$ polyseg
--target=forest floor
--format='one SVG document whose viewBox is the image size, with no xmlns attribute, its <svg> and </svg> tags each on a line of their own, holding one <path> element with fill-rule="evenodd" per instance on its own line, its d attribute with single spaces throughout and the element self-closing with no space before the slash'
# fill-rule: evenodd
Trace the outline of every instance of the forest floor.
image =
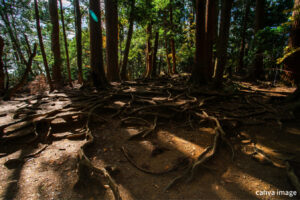
<svg viewBox="0 0 300 200">
<path fill-rule="evenodd" d="M 20 94 L 9 101 L 1 101 L 0 106 L 0 199 L 92 199 L 111 200 L 118 197 L 124 200 L 151 199 L 155 200 L 174 199 L 300 199 L 300 196 L 293 196 L 299 183 L 297 178 L 300 174 L 300 116 L 293 103 L 284 102 L 285 97 L 296 89 L 283 86 L 272 87 L 270 83 L 262 82 L 258 84 L 238 81 L 227 82 L 223 91 L 212 90 L 207 87 L 191 88 L 185 84 L 186 76 L 176 76 L 171 79 L 163 78 L 146 81 L 134 81 L 121 83 L 113 83 L 110 89 L 98 92 L 76 88 L 53 92 L 49 94 L 39 95 Z"/>
</svg>

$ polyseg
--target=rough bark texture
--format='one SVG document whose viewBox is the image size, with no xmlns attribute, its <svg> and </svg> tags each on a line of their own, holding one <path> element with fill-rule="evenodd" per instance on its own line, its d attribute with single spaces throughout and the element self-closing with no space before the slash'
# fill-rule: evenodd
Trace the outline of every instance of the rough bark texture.
<svg viewBox="0 0 300 200">
<path fill-rule="evenodd" d="M 159 32 L 156 32 L 155 37 L 154 52 L 153 50 L 152 65 L 153 65 L 152 68 L 151 77 L 156 77 L 157 73 L 157 55 L 156 57 L 158 49 L 158 48 Z"/>
<path fill-rule="evenodd" d="M 257 50 L 255 54 L 254 63 L 254 75 L 253 73 L 255 79 L 260 79 L 260 80 L 264 78 L 263 61 L 263 51 L 261 45 L 259 45 L 257 41 L 257 38 L 255 38 L 255 43 L 258 44 L 258 45 Z M 265 3 L 265 0 L 256 0 L 256 4 L 255 21 L 255 34 L 257 34 L 259 30 L 263 29 L 264 27 Z"/>
<path fill-rule="evenodd" d="M 49 10 L 51 21 L 52 26 L 51 41 L 51 48 L 53 53 L 54 59 L 54 63 L 52 67 L 53 78 L 55 82 L 55 87 L 58 88 L 62 86 L 62 82 L 61 65 L 61 54 L 60 50 L 59 31 L 59 22 L 58 13 L 57 0 L 49 0 Z"/>
<path fill-rule="evenodd" d="M 152 37 L 152 22 L 150 22 L 147 27 L 146 32 L 147 36 L 146 51 L 146 71 L 145 78 L 149 78 L 151 74 L 152 66 L 152 45 L 151 41 Z"/>
<path fill-rule="evenodd" d="M 89 20 L 90 26 L 90 57 L 91 55 L 90 60 L 92 71 L 92 76 L 94 85 L 98 90 L 107 86 L 107 81 L 105 75 L 103 64 L 102 40 L 102 30 L 101 25 L 100 8 L 100 4 L 99 0 L 90 0 L 89 3 L 89 9 L 94 13 L 98 20 L 94 20 L 89 14 L 90 18 Z"/>
<path fill-rule="evenodd" d="M 107 62 L 107 77 L 109 81 L 119 81 L 118 57 L 118 15 L 117 0 L 105 0 L 105 7 L 106 27 L 106 42 Z"/>
<path fill-rule="evenodd" d="M 4 71 L 4 64 L 2 59 L 4 47 L 4 41 L 2 37 L 0 35 L 0 96 L 4 91 L 5 87 L 4 83 L 5 85 L 4 80 L 5 76 Z"/>
<path fill-rule="evenodd" d="M 83 83 L 82 64 L 82 36 L 81 19 L 81 13 L 80 9 L 79 0 L 74 0 L 74 4 L 75 22 L 75 28 L 76 40 L 77 58 L 78 76 L 78 83 L 81 84 Z"/>
<path fill-rule="evenodd" d="M 192 71 L 191 81 L 195 84 L 203 84 L 207 83 L 207 75 L 206 77 L 205 72 L 207 69 L 205 59 L 204 57 L 205 53 L 205 14 L 206 6 L 205 1 L 201 0 L 196 0 L 196 49 L 195 54 L 194 63 Z"/>
<path fill-rule="evenodd" d="M 121 71 L 121 80 L 128 80 L 127 72 L 127 68 L 128 58 L 130 47 L 133 32 L 134 14 L 135 0 L 132 0 L 131 3 L 131 8 L 129 20 L 129 25 L 127 38 L 126 43 L 124 55 L 123 59 L 123 63 Z"/>
<path fill-rule="evenodd" d="M 221 86 L 223 78 L 224 69 L 227 61 L 227 49 L 228 45 L 229 31 L 231 14 L 231 10 L 233 2 L 233 0 L 222 0 L 221 16 L 220 29 L 220 33 L 219 38 L 217 44 L 217 60 L 218 58 L 216 70 L 215 84 L 217 87 Z"/>
<path fill-rule="evenodd" d="M 48 65 L 47 58 L 45 51 L 43 40 L 42 34 L 41 33 L 40 20 L 39 15 L 38 4 L 37 0 L 34 0 L 35 5 L 35 9 L 36 27 L 39 40 L 39 44 L 41 52 L 43 59 L 43 63 L 45 68 L 47 80 L 51 91 L 53 90 L 53 87 L 50 73 Z"/>
<path fill-rule="evenodd" d="M 293 24 L 291 28 L 289 40 L 289 47 L 290 51 L 295 49 L 300 48 L 300 0 L 295 0 L 294 3 L 293 20 L 294 18 Z M 291 76 L 294 80 L 297 87 L 297 89 L 295 93 L 299 99 L 300 93 L 300 68 L 299 70 L 300 62 L 300 58 L 299 60 L 300 55 L 300 51 L 299 50 L 288 56 L 284 61 L 284 65 L 285 69 L 292 72 Z"/>
<path fill-rule="evenodd" d="M 239 55 L 238 64 L 239 62 L 237 72 L 241 73 L 244 69 L 244 63 L 243 61 L 245 53 L 245 45 L 246 33 L 248 21 L 250 9 L 250 5 L 251 1 L 250 0 L 246 0 L 245 3 L 245 9 L 242 24 L 241 39 L 241 43 Z"/>
<path fill-rule="evenodd" d="M 63 31 L 64 42 L 66 57 L 67 64 L 67 68 L 68 74 L 69 83 L 72 87 L 72 80 L 71 76 L 70 63 L 69 58 L 68 45 L 65 26 L 64 20 L 63 9 L 62 4 L 62 0 L 59 0 L 60 4 L 60 8 L 61 20 Z"/>
<path fill-rule="evenodd" d="M 213 69 L 213 64 L 212 60 L 213 56 L 213 48 L 214 38 L 214 34 L 217 24 L 217 15 L 216 9 L 217 11 L 217 5 L 218 1 L 216 0 L 207 0 L 206 17 L 206 39 L 207 59 L 207 63 L 206 64 L 208 68 L 208 77 L 209 81 L 212 77 Z"/>
</svg>

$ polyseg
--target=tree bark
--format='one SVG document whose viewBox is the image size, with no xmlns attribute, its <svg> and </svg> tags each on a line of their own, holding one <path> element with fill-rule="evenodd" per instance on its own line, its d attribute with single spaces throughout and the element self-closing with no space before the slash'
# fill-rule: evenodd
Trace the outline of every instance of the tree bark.
<svg viewBox="0 0 300 200">
<path fill-rule="evenodd" d="M 146 71 L 145 78 L 150 78 L 152 67 L 152 46 L 151 42 L 152 36 L 152 22 L 150 22 L 147 27 L 146 32 L 147 37 L 146 50 Z"/>
<path fill-rule="evenodd" d="M 215 81 L 215 85 L 216 87 L 220 87 L 222 85 L 224 69 L 226 65 L 227 61 L 227 51 L 229 34 L 230 22 L 231 14 L 231 10 L 233 2 L 233 0 L 222 0 L 221 16 L 220 27 L 220 33 L 219 38 L 217 44 L 217 60 L 218 58 L 217 64 Z"/>
<path fill-rule="evenodd" d="M 239 55 L 238 63 L 238 68 L 237 72 L 240 73 L 244 70 L 244 63 L 245 49 L 245 45 L 246 33 L 248 21 L 250 9 L 250 5 L 251 1 L 250 0 L 246 0 L 245 5 L 245 12 L 243 18 L 242 24 L 241 39 L 241 43 Z"/>
<path fill-rule="evenodd" d="M 61 64 L 61 54 L 60 50 L 59 31 L 59 24 L 58 13 L 57 0 L 49 0 L 49 10 L 52 27 L 51 40 L 51 49 L 53 53 L 54 59 L 54 63 L 52 67 L 53 78 L 55 82 L 55 88 L 59 88 L 62 87 L 63 82 L 62 84 Z"/>
<path fill-rule="evenodd" d="M 100 9 L 100 5 L 99 0 L 89 0 L 90 17 L 89 21 L 90 25 L 90 60 L 92 71 L 92 76 L 94 85 L 98 90 L 106 87 L 108 83 L 107 82 L 105 75 L 103 64 L 103 60 L 102 41 L 102 29 L 101 24 Z M 94 18 L 90 16 L 95 13 L 96 19 L 92 19 Z"/>
<path fill-rule="evenodd" d="M 191 82 L 198 85 L 205 84 L 207 83 L 208 79 L 206 72 L 207 72 L 207 68 L 205 60 L 206 59 L 204 55 L 206 50 L 205 47 L 206 38 L 205 37 L 205 14 L 206 6 L 205 1 L 201 0 L 196 0 L 196 35 L 195 33 L 196 39 L 196 48 L 194 60 L 194 64 L 192 69 Z"/>
<path fill-rule="evenodd" d="M 4 68 L 4 64 L 2 59 L 4 47 L 4 41 L 2 37 L 0 35 L 0 95 L 2 95 L 5 89 L 5 83 L 4 81 L 5 77 Z"/>
<path fill-rule="evenodd" d="M 206 65 L 208 69 L 208 80 L 211 80 L 213 72 L 213 52 L 214 36 L 215 38 L 214 33 L 216 29 L 215 27 L 217 26 L 217 5 L 218 1 L 216 0 L 207 0 L 206 11 L 206 47 L 207 57 L 206 61 L 207 61 Z"/>
<path fill-rule="evenodd" d="M 63 8 L 62 4 L 62 0 L 59 0 L 60 4 L 60 8 L 61 20 L 63 31 L 64 44 L 65 48 L 66 57 L 67 65 L 68 77 L 70 86 L 72 86 L 72 80 L 71 75 L 70 64 L 68 48 L 68 44 L 67 39 L 65 26 L 64 19 Z"/>
<path fill-rule="evenodd" d="M 26 60 L 26 69 L 19 83 L 9 90 L 8 90 L 3 99 L 5 100 L 9 100 L 17 91 L 18 90 L 25 84 L 28 77 L 29 73 L 31 70 L 32 63 L 34 56 L 35 58 L 37 48 L 37 44 L 34 44 L 34 49 L 29 58 L 27 62 Z"/>
<path fill-rule="evenodd" d="M 170 40 L 170 44 L 172 55 L 172 72 L 173 74 L 177 73 L 176 68 L 176 55 L 175 44 L 174 37 L 173 34 Z M 174 24 L 173 23 L 173 0 L 170 0 L 170 22 L 171 30 L 172 34 L 174 32 L 173 28 Z"/>
<path fill-rule="evenodd" d="M 127 67 L 128 59 L 130 48 L 133 31 L 134 15 L 135 0 L 131 0 L 131 8 L 129 20 L 129 24 L 128 33 L 127 37 L 125 50 L 123 59 L 123 63 L 121 71 L 121 80 L 128 80 L 127 71 Z"/>
<path fill-rule="evenodd" d="M 152 68 L 151 77 L 156 77 L 157 75 L 157 55 L 156 57 L 158 49 L 159 31 L 158 33 L 157 31 L 155 37 L 154 52 L 153 50 L 152 65 L 153 65 Z"/>
<path fill-rule="evenodd" d="M 300 58 L 299 60 L 300 55 L 300 51 L 299 50 L 293 53 L 284 60 L 284 68 L 287 70 L 292 72 L 291 76 L 294 80 L 295 84 L 297 87 L 296 91 L 294 92 L 293 96 L 298 99 L 300 98 L 300 68 L 299 70 L 300 62 Z M 294 3 L 294 8 L 292 16 L 293 16 L 293 23 L 290 32 L 288 47 L 289 47 L 289 51 L 296 50 L 294 49 L 300 48 L 300 10 L 299 12 L 300 6 L 300 0 L 295 0 Z"/>
<path fill-rule="evenodd" d="M 118 13 L 117 0 L 105 0 L 105 4 L 106 32 L 106 42 L 107 62 L 107 77 L 109 81 L 119 81 L 119 77 L 118 60 Z"/>
<path fill-rule="evenodd" d="M 43 63 L 45 68 L 47 79 L 50 89 L 50 91 L 53 91 L 53 87 L 50 73 L 49 69 L 46 55 L 44 46 L 43 39 L 41 32 L 40 21 L 39 15 L 38 4 L 37 0 L 34 0 L 35 8 L 35 10 L 36 26 L 39 42 L 40 48 L 42 55 L 43 59 Z"/>
<path fill-rule="evenodd" d="M 77 58 L 78 76 L 78 83 L 81 84 L 83 83 L 82 64 L 82 36 L 81 19 L 81 13 L 80 9 L 79 0 L 74 0 L 74 4 L 75 22 L 75 28 L 76 44 Z"/>
<path fill-rule="evenodd" d="M 263 52 L 262 48 L 260 44 L 258 44 L 257 38 L 257 34 L 260 30 L 264 28 L 265 4 L 265 0 L 256 0 L 256 4 L 255 21 L 255 42 L 258 46 L 257 45 L 257 50 L 255 54 L 254 63 L 254 76 L 253 78 L 261 80 L 264 79 L 263 60 Z"/>
</svg>

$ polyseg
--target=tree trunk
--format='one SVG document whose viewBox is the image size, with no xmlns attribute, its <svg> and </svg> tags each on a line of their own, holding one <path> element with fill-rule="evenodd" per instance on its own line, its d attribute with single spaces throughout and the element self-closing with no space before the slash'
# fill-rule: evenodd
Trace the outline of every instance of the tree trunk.
<svg viewBox="0 0 300 200">
<path fill-rule="evenodd" d="M 206 84 L 208 80 L 208 78 L 206 74 L 207 70 L 207 68 L 205 60 L 206 59 L 204 55 L 206 50 L 205 47 L 205 18 L 205 12 L 206 8 L 205 1 L 201 0 L 196 0 L 196 48 L 194 60 L 194 64 L 192 70 L 191 80 L 189 80 L 195 84 Z"/>
<path fill-rule="evenodd" d="M 50 73 L 49 69 L 46 55 L 44 46 L 43 39 L 41 32 L 40 21 L 39 15 L 38 4 L 37 0 L 34 0 L 35 5 L 35 9 L 36 27 L 39 40 L 40 49 L 42 54 L 44 66 L 45 68 L 47 79 L 50 89 L 50 91 L 53 91 L 53 87 Z"/>
<path fill-rule="evenodd" d="M 34 44 L 34 49 L 29 58 L 27 62 L 26 60 L 26 68 L 24 73 L 19 83 L 9 90 L 8 90 L 3 99 L 5 100 L 9 100 L 17 91 L 19 89 L 25 84 L 28 77 L 29 73 L 31 70 L 32 63 L 34 56 L 35 58 L 37 48 L 37 44 Z"/>
<path fill-rule="evenodd" d="M 149 78 L 151 74 L 152 66 L 152 46 L 151 42 L 152 36 L 152 22 L 150 22 L 147 27 L 146 32 L 147 36 L 146 51 L 146 71 L 145 78 Z"/>
<path fill-rule="evenodd" d="M 102 40 L 102 29 L 101 24 L 100 9 L 100 5 L 99 0 L 89 0 L 90 17 L 89 21 L 90 25 L 90 60 L 92 72 L 92 76 L 94 85 L 98 90 L 107 86 L 107 81 L 105 75 L 103 64 Z M 91 17 L 91 15 L 95 16 L 96 18 Z"/>
<path fill-rule="evenodd" d="M 70 86 L 72 86 L 72 80 L 71 76 L 70 63 L 69 58 L 68 45 L 65 26 L 64 20 L 63 9 L 62 4 L 62 0 L 59 0 L 60 4 L 60 8 L 61 20 L 63 31 L 64 42 L 66 57 L 67 65 L 68 77 Z"/>
<path fill-rule="evenodd" d="M 80 9 L 79 0 L 74 0 L 74 4 L 75 22 L 75 30 L 76 40 L 77 58 L 78 76 L 78 83 L 81 84 L 83 83 L 82 64 L 82 36 L 81 19 L 81 13 Z"/>
<path fill-rule="evenodd" d="M 151 77 L 156 77 L 157 73 L 157 56 L 158 46 L 159 32 L 156 32 L 155 39 L 154 49 L 152 59 L 152 66 L 153 64 L 152 68 Z"/>
<path fill-rule="evenodd" d="M 263 52 L 262 47 L 259 43 L 258 45 L 257 36 L 258 31 L 264 28 L 265 6 L 265 0 L 256 0 L 256 4 L 255 21 L 255 42 L 258 46 L 257 45 L 257 50 L 255 54 L 254 63 L 254 76 L 253 78 L 261 80 L 264 79 L 263 60 Z"/>
<path fill-rule="evenodd" d="M 227 51 L 229 34 L 230 22 L 231 14 L 231 10 L 233 2 L 233 0 L 222 0 L 221 16 L 220 27 L 220 33 L 219 38 L 217 44 L 217 57 L 218 61 L 217 62 L 216 73 L 215 82 L 215 86 L 220 87 L 222 83 L 223 79 L 224 68 L 225 68 L 227 61 Z"/>
<path fill-rule="evenodd" d="M 245 52 L 245 45 L 246 33 L 248 21 L 250 9 L 250 5 L 251 1 L 250 0 L 246 0 L 245 5 L 245 12 L 243 18 L 242 24 L 241 39 L 241 43 L 239 55 L 238 63 L 238 68 L 237 72 L 240 73 L 244 70 L 244 61 L 243 63 Z"/>
<path fill-rule="evenodd" d="M 134 14 L 135 0 L 131 0 L 131 8 L 129 20 L 129 24 L 128 33 L 127 37 L 125 50 L 123 59 L 123 63 L 121 71 L 121 80 L 128 80 L 127 73 L 127 66 L 129 53 L 131 41 L 133 32 Z"/>
<path fill-rule="evenodd" d="M 173 66 L 172 71 L 173 74 L 177 73 L 176 68 L 176 53 L 175 46 L 174 37 L 173 34 L 170 40 L 170 44 L 172 55 L 172 65 L 173 63 L 172 68 Z M 173 27 L 174 26 L 173 21 L 173 0 L 170 0 L 170 22 L 171 30 L 172 34 L 174 32 Z"/>
<path fill-rule="evenodd" d="M 59 31 L 59 24 L 58 13 L 57 0 L 49 0 L 49 10 L 52 27 L 51 40 L 51 48 L 53 53 L 54 59 L 54 63 L 52 67 L 53 77 L 55 83 L 54 83 L 56 88 L 60 88 L 62 85 L 61 65 L 61 54 L 60 50 Z"/>
<path fill-rule="evenodd" d="M 4 64 L 2 59 L 4 48 L 4 41 L 2 37 L 0 35 L 0 95 L 2 95 L 5 89 L 5 85 L 4 78 L 5 80 L 4 68 Z"/>
<path fill-rule="evenodd" d="M 299 12 L 300 4 L 300 0 L 296 0 L 294 1 L 293 20 L 294 18 L 293 23 L 290 31 L 289 44 L 288 42 L 289 51 L 292 51 L 298 48 L 300 48 L 300 10 Z M 300 68 L 299 70 L 300 62 L 300 58 L 299 60 L 300 55 L 300 51 L 299 50 L 293 53 L 284 60 L 284 65 L 285 69 L 292 72 L 292 77 L 294 80 L 297 87 L 296 91 L 294 92 L 293 96 L 298 99 L 300 98 Z"/>
<path fill-rule="evenodd" d="M 206 65 L 208 69 L 208 78 L 209 80 L 212 78 L 213 68 L 213 50 L 214 34 L 217 24 L 217 15 L 216 9 L 217 11 L 217 5 L 218 1 L 216 0 L 207 0 L 206 17 L 206 51 L 207 57 L 206 61 L 207 61 Z"/>
<path fill-rule="evenodd" d="M 109 81 L 119 81 L 118 57 L 118 15 L 117 0 L 105 0 L 105 6 L 106 36 L 106 41 L 107 61 L 107 76 Z"/>
</svg>

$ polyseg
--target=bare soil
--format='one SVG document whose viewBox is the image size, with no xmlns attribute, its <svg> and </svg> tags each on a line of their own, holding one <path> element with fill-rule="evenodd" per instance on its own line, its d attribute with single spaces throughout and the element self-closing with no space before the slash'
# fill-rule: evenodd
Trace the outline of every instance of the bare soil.
<svg viewBox="0 0 300 200">
<path fill-rule="evenodd" d="M 300 124 L 299 111 L 295 110 L 294 103 L 284 101 L 285 97 L 293 92 L 294 88 L 282 86 L 273 87 L 267 83 L 256 84 L 243 82 L 229 82 L 222 91 L 205 88 L 192 89 L 184 84 L 185 77 L 176 77 L 171 80 L 165 79 L 143 82 L 114 83 L 109 91 L 96 92 L 91 90 L 72 89 L 37 96 L 21 94 L 10 101 L 0 103 L 0 199 L 115 199 L 108 177 L 92 171 L 80 181 L 79 163 L 80 157 L 78 152 L 82 149 L 92 165 L 98 169 L 106 169 L 117 187 L 122 200 L 152 199 L 300 199 L 299 195 L 291 197 L 284 195 L 259 194 L 272 191 L 296 191 L 295 185 L 288 179 L 286 162 L 292 167 L 296 176 L 300 176 Z M 227 144 L 223 139 L 219 141 L 216 152 L 211 158 L 197 166 L 193 174 L 184 175 L 214 143 L 216 134 L 218 130 L 215 122 L 202 115 L 214 116 L 220 123 L 231 145 Z M 86 148 L 82 148 L 89 139 L 86 134 L 89 129 L 95 140 Z M 182 175 L 180 180 L 170 186 L 171 181 Z M 22 127 L 23 121 L 31 123 Z M 8 161 L 12 159 L 20 159 L 15 162 Z M 13 122 L 16 124 L 6 125 Z"/>
</svg>

